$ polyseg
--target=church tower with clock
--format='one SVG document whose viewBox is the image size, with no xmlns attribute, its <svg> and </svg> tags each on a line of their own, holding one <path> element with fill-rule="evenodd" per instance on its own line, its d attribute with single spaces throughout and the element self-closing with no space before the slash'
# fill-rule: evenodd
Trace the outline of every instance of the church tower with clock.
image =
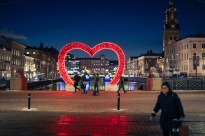
<svg viewBox="0 0 205 136">
<path fill-rule="evenodd" d="M 171 0 L 169 0 L 169 5 L 165 12 L 166 16 L 166 19 L 164 23 L 163 34 L 163 50 L 164 52 L 164 47 L 167 45 L 172 43 L 178 40 L 179 40 L 180 36 L 180 29 L 179 24 L 177 18 L 176 9 L 173 4 L 173 1 Z"/>
</svg>

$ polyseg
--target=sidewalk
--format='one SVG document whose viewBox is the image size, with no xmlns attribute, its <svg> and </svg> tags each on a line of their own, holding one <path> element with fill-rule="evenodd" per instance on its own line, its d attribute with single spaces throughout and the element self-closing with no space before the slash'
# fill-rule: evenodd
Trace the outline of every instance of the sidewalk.
<svg viewBox="0 0 205 136">
<path fill-rule="evenodd" d="M 157 114 L 156 122 L 153 123 L 149 122 L 149 117 L 157 98 L 159 92 L 145 92 L 129 91 L 125 95 L 121 90 L 121 111 L 117 110 L 117 92 L 106 92 L 104 91 L 100 92 L 100 96 L 91 96 L 92 92 L 88 92 L 88 94 L 75 93 L 62 91 L 30 91 L 31 95 L 31 110 L 28 110 L 28 91 L 5 91 L 0 93 L 0 104 L 1 102 L 0 111 L 0 136 L 9 135 L 36 135 L 46 135 L 68 136 L 79 135 L 85 135 L 89 136 L 94 135 L 98 136 L 105 135 L 124 135 L 155 136 L 161 135 L 161 131 L 158 124 L 159 114 Z M 196 92 L 192 91 L 186 92 L 180 91 L 179 95 L 183 103 L 186 116 L 186 120 L 185 124 L 189 125 L 192 136 L 200 136 L 205 135 L 205 110 L 204 106 L 205 102 L 205 91 Z"/>
</svg>

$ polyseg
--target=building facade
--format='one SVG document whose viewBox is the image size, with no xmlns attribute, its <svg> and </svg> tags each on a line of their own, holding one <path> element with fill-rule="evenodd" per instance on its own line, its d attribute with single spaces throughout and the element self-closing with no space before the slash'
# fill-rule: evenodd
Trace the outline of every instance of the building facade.
<svg viewBox="0 0 205 136">
<path fill-rule="evenodd" d="M 137 76 L 148 76 L 148 75 L 150 68 L 151 67 L 155 67 L 159 73 L 162 73 L 164 65 L 163 67 L 163 65 L 162 60 L 163 62 L 162 54 L 160 53 L 153 53 L 151 49 L 150 51 L 149 51 L 145 54 L 141 54 L 140 56 L 132 57 L 127 61 L 127 69 L 126 67 L 127 74 Z"/>
<path fill-rule="evenodd" d="M 90 73 L 106 74 L 109 73 L 109 60 L 105 58 L 105 55 L 100 55 L 100 58 L 78 58 L 80 61 L 80 69 L 83 70 L 85 69 L 90 71 Z"/>
<path fill-rule="evenodd" d="M 77 57 L 77 60 L 76 57 L 72 54 L 67 54 L 66 56 L 66 60 L 65 64 L 68 72 L 68 74 L 74 74 L 74 72 L 80 73 L 81 72 L 80 65 L 80 61 Z"/>
<path fill-rule="evenodd" d="M 164 51 L 165 59 L 165 69 L 168 70 L 178 70 L 182 73 L 188 74 L 186 75 L 188 76 L 195 76 L 197 72 L 198 77 L 199 76 L 204 76 L 205 64 L 204 66 L 205 52 L 205 37 L 189 37 L 168 45 L 166 47 Z M 195 63 L 197 62 L 197 67 L 195 67 Z"/>
<path fill-rule="evenodd" d="M 6 79 L 10 79 L 11 77 L 11 58 L 12 54 L 11 56 L 11 51 L 6 50 L 1 44 L 0 49 L 0 79 L 4 77 Z"/>
<path fill-rule="evenodd" d="M 6 66 L 6 70 L 8 74 L 6 74 L 7 78 L 11 78 L 14 77 L 17 70 L 18 69 L 24 69 L 24 51 L 26 47 L 26 46 L 14 40 L 2 37 L 0 39 L 0 44 L 3 49 L 2 52 L 6 52 L 7 49 L 8 56 L 3 57 L 4 61 L 3 68 L 4 66 L 4 71 Z M 8 71 L 8 70 L 10 70 L 10 75 Z M 11 58 L 10 56 L 11 54 Z"/>
<path fill-rule="evenodd" d="M 109 73 L 113 75 L 115 75 L 118 68 L 118 61 L 116 60 L 110 60 L 109 63 Z"/>
<path fill-rule="evenodd" d="M 25 49 L 25 53 L 28 57 L 28 55 L 33 58 L 34 58 L 33 66 L 34 68 L 33 74 L 33 78 L 37 79 L 35 80 L 51 79 L 56 78 L 58 74 L 57 69 L 57 59 L 53 57 L 52 56 L 51 54 L 47 53 L 44 52 L 36 48 L 28 47 Z"/>
<path fill-rule="evenodd" d="M 24 76 L 29 80 L 27 81 L 31 81 L 31 78 L 32 80 L 35 76 L 35 74 L 34 74 L 36 69 L 35 68 L 34 58 L 28 55 L 25 55 L 25 59 L 24 72 Z"/>
<path fill-rule="evenodd" d="M 138 76 L 139 74 L 139 68 L 138 61 L 138 57 L 134 56 L 130 57 L 128 61 L 126 63 L 126 67 L 125 74 L 130 75 L 134 75 Z"/>
</svg>

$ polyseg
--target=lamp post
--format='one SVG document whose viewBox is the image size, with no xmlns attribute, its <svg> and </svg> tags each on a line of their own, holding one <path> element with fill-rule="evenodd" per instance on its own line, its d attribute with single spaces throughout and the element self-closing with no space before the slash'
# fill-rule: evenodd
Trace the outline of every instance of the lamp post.
<svg viewBox="0 0 205 136">
<path fill-rule="evenodd" d="M 202 54 L 203 64 L 202 68 L 203 72 L 202 78 L 203 76 L 203 86 L 204 84 L 204 48 L 203 50 L 204 47 L 202 43 L 202 49 L 203 53 Z"/>
<path fill-rule="evenodd" d="M 156 68 L 158 74 L 159 72 L 160 67 L 159 69 L 159 63 L 158 58 L 157 58 L 155 66 Z"/>
<path fill-rule="evenodd" d="M 196 81 L 198 77 L 197 72 L 197 46 L 196 49 L 195 57 L 193 58 L 195 58 L 194 63 L 195 61 L 194 65 L 195 63 L 196 73 Z"/>
<path fill-rule="evenodd" d="M 196 62 L 197 64 L 196 53 L 194 56 L 194 66 L 196 70 L 196 80 L 197 78 L 197 66 Z"/>
<path fill-rule="evenodd" d="M 174 61 L 173 56 L 172 54 L 171 61 L 171 68 L 172 74 L 172 78 L 174 78 L 173 73 L 174 75 L 174 62 L 173 64 Z"/>
<path fill-rule="evenodd" d="M 148 68 L 148 64 L 146 60 L 145 68 L 146 76 L 147 77 Z"/>
<path fill-rule="evenodd" d="M 177 65 L 178 65 L 178 54 L 176 54 L 175 57 L 175 69 L 177 72 L 177 79 L 178 81 L 178 77 L 180 74 L 180 70 Z"/>
<path fill-rule="evenodd" d="M 3 66 L 3 62 L 0 61 L 0 78 L 2 78 L 2 74 Z"/>
<path fill-rule="evenodd" d="M 29 61 L 29 83 L 30 81 L 30 70 L 31 72 L 30 67 L 31 63 Z"/>
</svg>

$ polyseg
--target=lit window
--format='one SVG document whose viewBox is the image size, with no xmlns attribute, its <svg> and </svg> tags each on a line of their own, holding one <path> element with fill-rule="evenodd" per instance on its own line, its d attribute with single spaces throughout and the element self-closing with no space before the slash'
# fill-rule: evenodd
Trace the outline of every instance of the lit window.
<svg viewBox="0 0 205 136">
<path fill-rule="evenodd" d="M 29 54 L 29 52 L 25 53 L 28 54 Z"/>
<path fill-rule="evenodd" d="M 33 54 L 36 54 L 34 51 Z"/>
</svg>

